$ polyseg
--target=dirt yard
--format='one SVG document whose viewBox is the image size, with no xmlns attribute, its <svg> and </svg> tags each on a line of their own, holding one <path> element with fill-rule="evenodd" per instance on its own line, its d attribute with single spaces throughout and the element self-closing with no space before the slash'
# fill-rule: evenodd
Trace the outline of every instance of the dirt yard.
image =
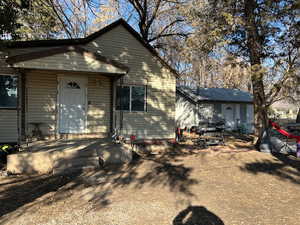
<svg viewBox="0 0 300 225">
<path fill-rule="evenodd" d="M 130 165 L 119 168 L 107 168 L 94 172 L 73 174 L 72 176 L 62 176 L 16 177 L 0 178 L 0 224 L 19 225 L 49 224 L 108 225 L 225 225 L 293 225 L 300 224 L 300 161 L 293 156 L 271 155 L 257 152 L 253 150 L 250 143 L 240 142 L 229 142 L 226 147 L 213 147 L 207 150 L 196 150 L 187 145 L 183 145 L 175 150 L 156 155 L 146 160 L 136 160 Z"/>
</svg>

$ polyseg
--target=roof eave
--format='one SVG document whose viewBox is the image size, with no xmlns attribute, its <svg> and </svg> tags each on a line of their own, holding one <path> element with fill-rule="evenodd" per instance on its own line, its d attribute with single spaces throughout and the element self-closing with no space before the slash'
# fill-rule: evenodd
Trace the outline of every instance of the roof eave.
<svg viewBox="0 0 300 225">
<path fill-rule="evenodd" d="M 60 46 L 67 45 L 65 46 L 74 45 L 83 45 L 88 43 L 105 33 L 120 25 L 122 25 L 147 49 L 161 62 L 163 66 L 167 67 L 170 71 L 170 72 L 174 74 L 176 78 L 180 78 L 180 74 L 166 62 L 162 59 L 154 48 L 149 44 L 145 42 L 139 34 L 139 33 L 134 30 L 126 21 L 121 18 L 121 19 L 117 20 L 109 25 L 90 35 L 84 38 L 70 39 L 48 40 L 23 41 L 10 41 L 5 43 L 5 47 L 10 48 L 16 48 L 39 47 L 51 47 Z"/>
<path fill-rule="evenodd" d="M 65 53 L 73 51 L 82 55 L 87 54 L 89 58 L 90 57 L 103 63 L 109 64 L 124 71 L 124 72 L 128 73 L 130 69 L 125 65 L 116 61 L 95 53 L 89 51 L 79 46 L 67 46 L 63 47 L 55 48 L 49 50 L 45 50 L 36 52 L 32 52 L 19 55 L 13 56 L 7 58 L 6 61 L 8 64 L 12 65 L 15 63 L 27 61 L 36 59 L 50 56 L 58 54 Z"/>
<path fill-rule="evenodd" d="M 253 104 L 253 101 L 237 101 L 221 100 L 206 99 L 204 100 L 198 100 L 198 103 L 205 102 L 211 102 L 226 103 L 236 103 L 236 104 L 240 103 Z"/>
</svg>

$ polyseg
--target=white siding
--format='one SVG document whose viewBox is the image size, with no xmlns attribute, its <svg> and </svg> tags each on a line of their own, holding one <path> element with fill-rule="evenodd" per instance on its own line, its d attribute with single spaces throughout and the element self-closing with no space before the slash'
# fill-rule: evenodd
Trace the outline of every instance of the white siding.
<svg viewBox="0 0 300 225">
<path fill-rule="evenodd" d="M 229 106 L 232 107 L 232 113 L 233 123 L 232 129 L 238 129 L 238 120 L 246 126 L 247 132 L 253 132 L 253 105 L 244 103 L 224 103 L 220 102 L 212 103 L 202 103 L 198 104 L 198 109 L 195 104 L 190 102 L 185 98 L 179 95 L 178 94 L 176 102 L 176 126 L 182 127 L 187 127 L 189 128 L 193 126 L 198 126 L 202 122 L 218 122 L 225 119 L 225 108 Z M 243 112 L 247 115 L 242 115 Z M 243 119 L 243 121 L 240 120 Z"/>
<path fill-rule="evenodd" d="M 213 103 L 204 103 L 196 104 L 189 101 L 185 98 L 179 95 L 177 96 L 176 105 L 176 125 L 182 128 L 187 127 L 187 128 L 191 128 L 193 126 L 198 126 L 200 122 L 201 123 L 206 122 L 213 122 L 217 120 L 217 116 L 218 116 Z"/>
<path fill-rule="evenodd" d="M 175 113 L 176 126 L 182 128 L 186 127 L 190 128 L 190 127 L 198 125 L 197 120 L 198 120 L 197 115 L 198 115 L 197 110 L 197 108 L 194 103 L 191 102 L 186 100 L 184 97 L 178 95 L 176 99 L 176 115 Z"/>
<path fill-rule="evenodd" d="M 251 133 L 254 132 L 254 108 L 252 104 L 247 104 L 247 131 Z"/>
</svg>

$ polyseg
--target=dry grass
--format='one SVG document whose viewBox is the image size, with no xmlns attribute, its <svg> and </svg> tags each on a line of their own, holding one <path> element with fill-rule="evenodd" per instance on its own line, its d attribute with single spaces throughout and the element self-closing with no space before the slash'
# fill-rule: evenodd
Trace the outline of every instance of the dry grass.
<svg viewBox="0 0 300 225">
<path fill-rule="evenodd" d="M 137 159 L 129 165 L 118 167 L 113 167 L 94 172 L 73 174 L 66 177 L 57 176 L 21 177 L 0 178 L 0 224 L 20 225 L 24 224 L 93 224 L 110 225 L 114 224 L 123 225 L 165 225 L 169 224 L 178 225 L 242 224 L 253 225 L 263 224 L 268 225 L 294 225 L 299 224 L 300 210 L 300 199 L 299 195 L 300 181 L 300 161 L 293 157 L 281 155 L 269 155 L 254 151 L 251 143 L 244 140 L 237 140 L 229 138 L 226 146 L 218 146 L 203 150 L 197 149 L 188 142 L 167 151 L 163 151 L 146 159 Z"/>
</svg>

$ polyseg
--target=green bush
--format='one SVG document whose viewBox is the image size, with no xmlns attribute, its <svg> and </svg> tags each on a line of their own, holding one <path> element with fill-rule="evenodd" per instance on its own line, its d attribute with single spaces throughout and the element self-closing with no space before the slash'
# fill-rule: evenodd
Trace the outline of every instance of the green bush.
<svg viewBox="0 0 300 225">
<path fill-rule="evenodd" d="M 7 159 L 7 155 L 8 155 L 14 152 L 15 151 L 15 147 L 12 146 L 8 144 L 2 144 L 4 145 L 0 145 L 0 162 L 6 163 Z"/>
</svg>

